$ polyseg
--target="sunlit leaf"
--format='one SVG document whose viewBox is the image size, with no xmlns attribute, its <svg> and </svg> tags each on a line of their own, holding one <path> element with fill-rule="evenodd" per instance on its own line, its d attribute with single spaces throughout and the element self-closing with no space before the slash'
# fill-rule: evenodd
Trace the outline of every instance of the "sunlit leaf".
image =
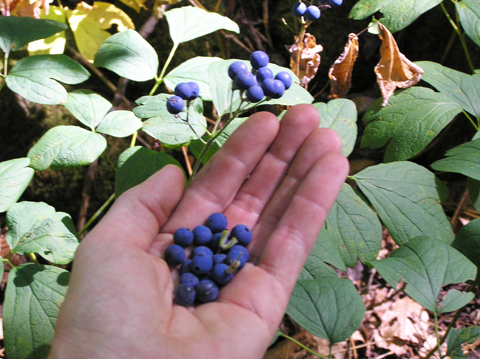
<svg viewBox="0 0 480 359">
<path fill-rule="evenodd" d="M 120 0 L 122 3 L 133 9 L 138 13 L 139 13 L 141 9 L 146 9 L 148 8 L 144 5 L 145 1 L 146 0 Z"/>
<path fill-rule="evenodd" d="M 343 52 L 330 68 L 328 75 L 331 82 L 331 93 L 329 98 L 335 99 L 345 97 L 351 86 L 351 78 L 354 64 L 358 56 L 359 46 L 357 34 L 351 33 L 349 36 Z"/>
<path fill-rule="evenodd" d="M 136 117 L 132 111 L 117 110 L 109 113 L 105 116 L 96 129 L 97 132 L 120 138 L 130 136 L 142 127 L 142 121 L 137 117 Z"/>
<path fill-rule="evenodd" d="M 111 103 L 103 97 L 93 91 L 80 89 L 82 90 L 75 90 L 69 93 L 67 101 L 64 105 L 80 122 L 94 130 L 112 107 Z"/>
<path fill-rule="evenodd" d="M 30 159 L 26 158 L 18 158 L 6 161 L 0 163 L 0 213 L 7 210 L 18 200 L 25 190 L 33 177 L 34 171 L 32 168 L 28 167 L 30 163 Z"/>
<path fill-rule="evenodd" d="M 66 38 L 65 31 L 61 31 L 47 38 L 35 41 L 29 43 L 27 48 L 30 56 L 42 54 L 63 54 L 65 48 L 66 42 Z M 66 19 L 65 15 L 64 10 L 60 8 L 55 6 L 51 6 L 47 16 L 43 11 L 40 19 L 47 19 L 57 21 L 62 23 L 66 23 Z"/>
</svg>

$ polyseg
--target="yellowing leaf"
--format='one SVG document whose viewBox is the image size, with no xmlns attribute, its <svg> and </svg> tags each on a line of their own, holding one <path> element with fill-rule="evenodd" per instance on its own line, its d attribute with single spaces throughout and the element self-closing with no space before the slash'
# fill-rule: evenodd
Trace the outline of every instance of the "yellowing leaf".
<svg viewBox="0 0 480 359">
<path fill-rule="evenodd" d="M 304 36 L 303 40 L 299 45 L 299 38 L 295 36 L 295 43 L 287 48 L 291 54 L 290 67 L 293 72 L 299 77 L 302 87 L 307 88 L 309 83 L 315 76 L 319 66 L 321 58 L 320 57 L 319 52 L 323 51 L 323 47 L 316 43 L 316 39 L 313 35 L 306 33 Z"/>
<path fill-rule="evenodd" d="M 79 51 L 88 61 L 93 62 L 94 56 L 100 46 L 111 34 L 105 30 L 109 29 L 113 24 L 117 25 L 119 31 L 123 31 L 134 28 L 134 24 L 128 15 L 120 9 L 111 4 L 103 2 L 94 2 L 93 7 L 84 2 L 80 2 L 74 11 L 68 10 L 66 12 L 69 23 L 74 35 L 77 47 Z"/>
<path fill-rule="evenodd" d="M 349 36 L 343 52 L 330 68 L 328 75 L 331 81 L 331 94 L 329 98 L 333 99 L 345 97 L 351 86 L 351 79 L 353 67 L 355 62 L 358 57 L 359 47 L 358 38 L 356 34 L 352 33 Z"/>
<path fill-rule="evenodd" d="M 119 0 L 123 3 L 129 7 L 133 9 L 138 13 L 138 11 L 139 13 L 141 8 L 146 9 L 146 7 L 144 4 L 145 0 Z"/>
<path fill-rule="evenodd" d="M 47 54 L 63 54 L 65 47 L 66 42 L 65 31 L 61 31 L 45 39 L 41 39 L 36 41 L 30 42 L 28 45 L 28 51 L 30 56 L 34 55 Z M 47 16 L 43 11 L 40 17 L 42 19 L 54 20 L 59 22 L 66 23 L 66 19 L 64 11 L 60 8 L 55 6 L 51 6 L 49 12 Z"/>
<path fill-rule="evenodd" d="M 407 88 L 416 84 L 419 82 L 424 72 L 421 68 L 410 61 L 400 52 L 397 44 L 394 38 L 388 29 L 378 21 L 380 32 L 379 36 L 382 41 L 380 49 L 381 59 L 374 69 L 377 76 L 377 82 L 380 88 L 383 99 L 382 106 L 386 106 L 390 97 L 394 92 L 396 88 Z"/>
</svg>

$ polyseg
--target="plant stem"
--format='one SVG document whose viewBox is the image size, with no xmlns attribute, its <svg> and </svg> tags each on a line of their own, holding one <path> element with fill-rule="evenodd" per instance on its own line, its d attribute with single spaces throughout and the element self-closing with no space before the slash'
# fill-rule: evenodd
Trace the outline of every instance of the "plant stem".
<svg viewBox="0 0 480 359">
<path fill-rule="evenodd" d="M 475 124 L 474 120 L 471 118 L 465 110 L 462 110 L 463 113 L 472 124 L 477 132 L 480 131 L 480 128 L 478 124 Z"/>
<path fill-rule="evenodd" d="M 315 352 L 293 338 L 281 332 L 279 332 L 279 336 L 281 336 L 293 342 L 301 347 L 311 354 L 315 356 L 324 359 L 328 359 Z M 329 350 L 331 356 L 331 345 Z"/>
<path fill-rule="evenodd" d="M 31 259 L 35 264 L 39 264 L 39 263 L 34 253 L 29 253 L 29 256 Z"/>
<path fill-rule="evenodd" d="M 347 179 L 352 181 L 356 182 L 356 178 L 353 176 L 349 176 L 351 175 L 347 176 Z"/>
<path fill-rule="evenodd" d="M 83 234 L 88 227 L 93 223 L 115 198 L 115 193 L 113 193 L 106 201 L 97 211 L 89 220 L 85 225 L 79 232 L 79 236 Z"/>
<path fill-rule="evenodd" d="M 438 330 L 438 316 L 436 312 L 434 312 L 434 323 L 435 333 L 437 344 L 437 349 L 439 354 L 439 358 L 442 358 L 442 355 L 440 345 L 441 347 L 440 340 Z"/>
<path fill-rule="evenodd" d="M 1 261 L 5 263 L 12 268 L 16 268 L 16 266 L 12 264 L 10 260 L 10 255 L 9 258 L 1 258 Z"/>
<path fill-rule="evenodd" d="M 163 83 L 163 78 L 168 67 L 177 49 L 179 44 L 174 44 L 170 53 L 162 69 L 160 74 L 156 80 L 156 82 L 149 94 L 149 96 L 152 96 L 155 92 L 160 84 Z"/>
</svg>

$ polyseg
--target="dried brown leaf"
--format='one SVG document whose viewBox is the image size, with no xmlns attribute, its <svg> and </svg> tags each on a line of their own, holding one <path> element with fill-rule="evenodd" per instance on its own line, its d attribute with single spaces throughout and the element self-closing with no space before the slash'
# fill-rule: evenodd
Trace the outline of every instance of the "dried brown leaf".
<svg viewBox="0 0 480 359">
<path fill-rule="evenodd" d="M 1 11 L 3 16 L 20 16 L 29 17 L 40 18 L 41 10 L 43 9 L 45 14 L 48 14 L 49 10 L 49 6 L 54 0 L 36 0 L 32 2 L 29 0 L 1 0 Z"/>
<path fill-rule="evenodd" d="M 377 76 L 377 82 L 380 88 L 383 98 L 382 106 L 386 106 L 390 97 L 394 92 L 396 88 L 407 88 L 416 84 L 419 82 L 424 72 L 420 67 L 414 64 L 409 60 L 400 52 L 397 44 L 393 36 L 385 26 L 378 22 L 380 32 L 379 36 L 382 41 L 380 49 L 381 59 L 374 69 Z"/>
<path fill-rule="evenodd" d="M 316 38 L 312 35 L 306 32 L 303 37 L 303 41 L 300 42 L 299 37 L 295 37 L 295 42 L 292 46 L 287 46 L 288 51 L 291 53 L 290 68 L 299 77 L 302 87 L 307 88 L 309 83 L 316 75 L 321 59 L 319 53 L 324 50 L 321 45 L 316 43 Z"/>
<path fill-rule="evenodd" d="M 351 80 L 354 63 L 358 57 L 359 47 L 358 38 L 356 34 L 352 33 L 349 36 L 343 52 L 330 68 L 328 75 L 331 81 L 331 93 L 329 98 L 332 99 L 345 97 L 351 87 Z"/>
</svg>

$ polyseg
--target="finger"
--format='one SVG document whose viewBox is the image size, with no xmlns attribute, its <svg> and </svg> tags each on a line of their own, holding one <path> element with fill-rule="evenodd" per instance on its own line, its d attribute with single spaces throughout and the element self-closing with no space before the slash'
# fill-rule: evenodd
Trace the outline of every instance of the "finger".
<svg viewBox="0 0 480 359">
<path fill-rule="evenodd" d="M 184 176 L 181 170 L 176 166 L 168 165 L 150 177 L 144 182 L 127 191 L 118 198 L 102 220 L 89 234 L 85 240 L 105 240 L 112 239 L 132 244 L 147 251 L 160 228 L 167 220 L 180 199 L 184 189 Z"/>
<path fill-rule="evenodd" d="M 342 144 L 340 137 L 333 130 L 326 128 L 321 128 L 313 132 L 304 143 L 293 162 L 281 184 L 268 204 L 253 232 L 255 240 L 250 248 L 251 259 L 254 263 L 261 252 L 267 240 L 275 229 L 286 210 L 300 184 L 313 165 L 325 154 L 331 152 L 341 152 Z"/>
<path fill-rule="evenodd" d="M 229 220 L 230 227 L 240 223 L 253 227 L 271 197 L 281 182 L 289 166 L 298 150 L 311 133 L 319 127 L 320 117 L 318 111 L 312 106 L 303 104 L 295 106 L 289 109 L 280 122 L 280 129 L 278 135 L 266 154 L 263 157 L 252 174 L 239 191 L 234 200 L 225 213 Z"/>
</svg>

